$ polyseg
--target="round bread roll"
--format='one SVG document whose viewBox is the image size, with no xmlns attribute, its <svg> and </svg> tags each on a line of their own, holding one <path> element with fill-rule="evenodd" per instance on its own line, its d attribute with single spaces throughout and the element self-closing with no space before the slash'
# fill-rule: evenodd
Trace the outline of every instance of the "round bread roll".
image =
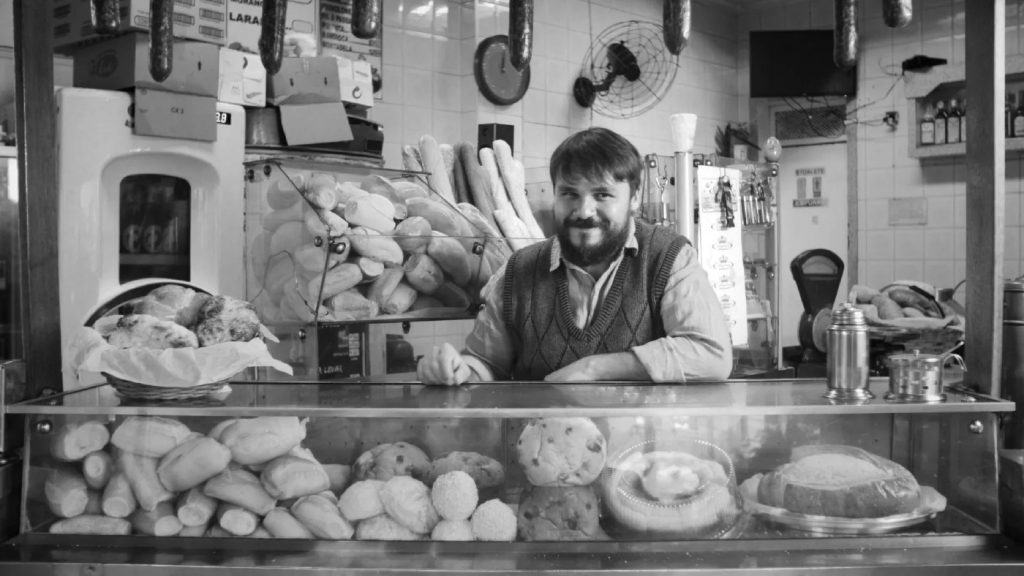
<svg viewBox="0 0 1024 576">
<path fill-rule="evenodd" d="M 472 530 L 472 526 L 470 520 L 441 520 L 434 528 L 431 534 L 431 540 L 440 541 L 473 541 L 475 538 Z"/>
<path fill-rule="evenodd" d="M 522 432 L 517 443 L 517 455 L 530 483 L 536 486 L 561 486 L 588 485 L 598 477 L 606 461 L 606 440 L 591 419 L 581 417 L 566 418 L 538 418 L 528 423 Z"/>
<path fill-rule="evenodd" d="M 561 487 L 542 487 L 534 486 L 529 489 L 528 493 L 518 508 L 518 534 L 521 539 L 527 541 L 555 541 L 607 539 L 599 524 L 599 506 L 597 496 L 590 487 L 583 486 Z"/>
<path fill-rule="evenodd" d="M 359 522 L 356 528 L 355 539 L 362 540 L 405 541 L 422 540 L 423 536 L 410 530 L 385 514 L 382 514 Z"/>
<path fill-rule="evenodd" d="M 480 489 L 497 487 L 504 484 L 504 467 L 495 459 L 476 452 L 470 452 L 454 451 L 434 460 L 431 464 L 426 480 L 427 485 L 432 485 L 440 476 L 453 471 L 461 471 L 467 473 Z"/>
<path fill-rule="evenodd" d="M 208 346 L 219 343 L 228 342 L 247 342 L 258 336 L 260 331 L 260 322 L 253 306 L 249 302 L 222 295 L 218 295 L 207 300 L 200 310 L 196 330 L 200 346 Z"/>
<path fill-rule="evenodd" d="M 479 540 L 486 541 L 500 541 L 509 542 L 515 540 L 517 530 L 516 526 L 517 522 L 515 514 L 509 506 L 497 499 L 492 499 L 480 505 L 473 514 L 470 520 L 474 536 Z"/>
<path fill-rule="evenodd" d="M 430 491 L 420 480 L 407 476 L 396 476 L 385 482 L 380 492 L 380 499 L 386 513 L 399 523 L 417 534 L 429 534 L 440 519 L 438 514 L 431 500 Z"/>
<path fill-rule="evenodd" d="M 439 515 L 446 520 L 466 520 L 471 516 L 478 503 L 478 494 L 477 487 L 471 476 L 464 472 L 456 470 L 444 474 L 437 478 L 431 489 L 431 500 Z"/>
<path fill-rule="evenodd" d="M 411 476 L 418 479 L 424 478 L 430 467 L 430 460 L 423 451 L 414 445 L 404 442 L 381 444 L 362 454 L 358 457 L 354 465 L 355 480 L 373 479 L 386 481 L 396 476 Z"/>
<path fill-rule="evenodd" d="M 380 492 L 385 482 L 378 480 L 365 480 L 356 482 L 343 492 L 339 498 L 338 505 L 339 510 L 346 519 L 352 522 L 373 517 L 384 513 L 384 509 L 380 499 Z"/>
</svg>

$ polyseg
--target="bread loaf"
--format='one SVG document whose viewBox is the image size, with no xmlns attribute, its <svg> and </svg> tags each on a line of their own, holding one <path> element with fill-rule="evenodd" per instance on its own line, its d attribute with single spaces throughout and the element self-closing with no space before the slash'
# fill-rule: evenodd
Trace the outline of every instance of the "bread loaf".
<svg viewBox="0 0 1024 576">
<path fill-rule="evenodd" d="M 259 525 L 259 520 L 254 513 L 244 508 L 231 504 L 221 503 L 217 510 L 217 518 L 219 526 L 228 532 L 236 536 L 247 536 L 253 533 Z"/>
<path fill-rule="evenodd" d="M 276 506 L 276 500 L 266 492 L 258 478 L 248 471 L 238 468 L 229 468 L 204 483 L 203 493 L 210 497 L 243 507 L 259 515 L 265 515 Z"/>
<path fill-rule="evenodd" d="M 69 422 L 60 427 L 51 442 L 51 452 L 55 459 L 66 461 L 77 461 L 81 460 L 91 453 L 100 450 L 105 447 L 111 437 L 105 423 L 94 420 L 76 422 Z"/>
<path fill-rule="evenodd" d="M 269 512 L 263 519 L 263 526 L 273 537 L 278 538 L 314 539 L 313 534 L 286 509 L 279 507 Z"/>
<path fill-rule="evenodd" d="M 289 499 L 318 493 L 329 488 L 330 482 L 326 472 L 320 463 L 291 455 L 285 455 L 270 462 L 263 470 L 260 477 L 262 484 L 269 494 L 275 498 L 281 500 Z"/>
<path fill-rule="evenodd" d="M 314 535 L 319 538 L 333 540 L 351 539 L 354 533 L 353 527 L 341 515 L 336 506 L 324 497 L 317 495 L 303 496 L 291 507 L 290 512 L 298 520 Z"/>
<path fill-rule="evenodd" d="M 397 225 L 393 233 L 394 239 L 406 254 L 424 253 L 431 239 L 432 228 L 430 223 L 424 216 L 410 216 Z"/>
<path fill-rule="evenodd" d="M 156 472 L 164 487 L 173 492 L 183 491 L 197 486 L 227 468 L 231 458 L 231 451 L 215 440 L 206 436 L 198 436 L 178 446 L 162 458 Z"/>
<path fill-rule="evenodd" d="M 137 509 L 131 516 L 130 520 L 133 527 L 138 533 L 155 536 L 173 536 L 178 534 L 183 526 L 175 513 L 174 507 L 168 502 L 162 502 L 152 510 Z"/>
<path fill-rule="evenodd" d="M 306 436 L 305 422 L 296 417 L 279 417 L 268 416 L 246 419 L 239 419 L 226 426 L 220 434 L 220 440 L 231 452 L 233 461 L 243 465 L 259 464 L 267 462 L 285 454 L 300 443 Z"/>
<path fill-rule="evenodd" d="M 111 443 L 122 451 L 152 458 L 161 458 L 185 440 L 190 434 L 189 428 L 177 420 L 161 417 L 141 417 L 131 416 L 119 425 L 112 435 Z"/>
<path fill-rule="evenodd" d="M 201 488 L 197 487 L 184 492 L 178 496 L 176 514 L 178 518 L 184 526 L 191 527 L 206 526 L 217 509 L 217 501 L 211 497 L 204 494 Z"/>
<path fill-rule="evenodd" d="M 59 520 L 50 525 L 49 532 L 55 534 L 79 534 L 102 535 L 128 535 L 131 531 L 131 525 L 127 520 L 99 515 L 82 515 L 72 518 Z"/>
<path fill-rule="evenodd" d="M 91 489 L 102 490 L 107 484 L 114 471 L 114 467 L 112 458 L 106 451 L 96 451 L 89 454 L 83 459 L 82 466 L 82 472 L 86 482 Z"/>
<path fill-rule="evenodd" d="M 163 487 L 159 479 L 156 471 L 158 459 L 122 451 L 118 455 L 117 460 L 119 468 L 124 474 L 140 507 L 147 511 L 154 511 L 159 504 L 173 499 L 174 495 Z"/>
<path fill-rule="evenodd" d="M 117 471 L 107 483 L 102 496 L 101 505 L 103 513 L 107 516 L 117 518 L 127 518 L 136 509 L 138 504 L 128 480 L 123 472 Z"/>
<path fill-rule="evenodd" d="M 758 500 L 763 504 L 783 508 L 796 513 L 853 518 L 874 518 L 909 512 L 916 508 L 920 499 L 920 487 L 911 473 L 899 464 L 856 447 L 837 445 L 813 445 L 795 448 L 790 462 L 765 475 L 758 485 Z"/>
<path fill-rule="evenodd" d="M 88 487 L 83 477 L 71 469 L 60 468 L 54 470 L 47 476 L 44 486 L 45 497 L 51 511 L 59 517 L 70 518 L 84 513 L 88 503 Z"/>
</svg>

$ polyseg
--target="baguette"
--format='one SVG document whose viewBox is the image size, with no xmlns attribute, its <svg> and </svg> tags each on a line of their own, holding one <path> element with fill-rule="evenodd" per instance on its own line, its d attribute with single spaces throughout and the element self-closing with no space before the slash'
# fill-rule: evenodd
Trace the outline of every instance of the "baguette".
<svg viewBox="0 0 1024 576">
<path fill-rule="evenodd" d="M 386 197 L 375 194 L 369 194 L 348 202 L 345 207 L 345 218 L 351 226 L 362 226 L 383 233 L 391 232 L 395 227 L 395 211 L 394 204 Z"/>
<path fill-rule="evenodd" d="M 161 502 L 156 508 L 151 511 L 139 509 L 132 514 L 130 520 L 133 527 L 138 533 L 154 536 L 173 536 L 178 534 L 183 526 L 175 513 L 173 506 L 168 502 Z"/>
<path fill-rule="evenodd" d="M 157 475 L 164 487 L 171 492 L 177 492 L 189 489 L 199 485 L 227 468 L 231 458 L 231 451 L 215 440 L 206 436 L 198 436 L 176 447 L 161 460 L 157 469 Z"/>
<path fill-rule="evenodd" d="M 276 506 L 276 500 L 266 491 L 257 477 L 250 472 L 239 468 L 229 468 L 204 483 L 203 493 L 210 497 L 243 507 L 259 515 L 265 515 Z"/>
<path fill-rule="evenodd" d="M 174 495 L 161 484 L 156 471 L 158 462 L 156 458 L 120 451 L 117 460 L 119 468 L 124 474 L 140 507 L 147 511 L 153 511 L 162 502 L 172 500 Z"/>
<path fill-rule="evenodd" d="M 333 210 L 338 203 L 337 191 L 338 183 L 333 176 L 325 174 L 315 174 L 310 179 L 306 186 L 302 188 L 302 194 L 309 204 L 318 210 L 329 211 Z"/>
<path fill-rule="evenodd" d="M 462 214 L 476 230 L 477 235 L 501 239 L 502 235 L 498 230 L 493 220 L 486 217 L 480 209 L 472 204 L 465 202 L 457 204 L 457 208 Z"/>
<path fill-rule="evenodd" d="M 419 141 L 419 149 L 423 170 L 428 173 L 427 180 L 433 191 L 445 201 L 453 205 L 457 202 L 452 191 L 447 169 L 437 141 L 431 135 L 427 134 L 421 137 Z"/>
<path fill-rule="evenodd" d="M 80 474 L 70 469 L 59 468 L 51 471 L 47 476 L 44 486 L 45 498 L 50 510 L 59 517 L 68 518 L 74 517 L 84 513 L 88 504 L 88 485 Z"/>
<path fill-rule="evenodd" d="M 432 228 L 428 219 L 422 216 L 410 216 L 397 225 L 392 236 L 405 253 L 410 255 L 418 253 L 425 253 L 427 245 L 430 243 Z"/>
<path fill-rule="evenodd" d="M 409 145 L 402 145 L 402 159 L 405 170 L 413 172 L 423 172 L 424 168 L 420 157 L 420 153 L 418 149 Z"/>
<path fill-rule="evenodd" d="M 520 220 L 511 207 L 511 208 L 495 210 L 494 216 L 510 247 L 514 250 L 519 250 L 533 244 L 534 240 L 531 236 L 524 223 Z"/>
<path fill-rule="evenodd" d="M 240 419 L 225 428 L 221 434 L 221 441 L 231 452 L 233 461 L 242 465 L 261 464 L 285 454 L 300 443 L 306 436 L 306 421 L 293 416 L 265 416 L 256 418 Z"/>
<path fill-rule="evenodd" d="M 314 535 L 285 508 L 277 507 L 268 513 L 263 520 L 263 526 L 274 538 L 314 539 Z"/>
<path fill-rule="evenodd" d="M 465 171 L 462 166 L 462 160 L 461 155 L 456 149 L 451 149 L 453 165 L 452 171 L 453 183 L 453 189 L 456 200 L 460 203 L 465 202 L 471 202 L 471 198 L 466 179 Z"/>
<path fill-rule="evenodd" d="M 370 282 L 376 279 L 384 271 L 384 266 L 382 262 L 363 256 L 359 256 L 353 262 L 358 265 L 362 273 L 363 278 L 362 282 Z"/>
<path fill-rule="evenodd" d="M 328 500 L 318 495 L 310 495 L 301 498 L 293 504 L 290 510 L 294 517 L 298 520 L 315 536 L 319 538 L 333 540 L 345 540 L 353 538 L 354 530 L 350 523 L 343 518 L 335 505 Z"/>
<path fill-rule="evenodd" d="M 123 472 L 119 471 L 112 475 L 103 492 L 101 503 L 102 512 L 107 516 L 117 518 L 127 518 L 134 512 L 138 505 L 130 484 Z"/>
<path fill-rule="evenodd" d="M 185 440 L 191 433 L 187 426 L 176 420 L 162 417 L 143 417 L 131 416 L 119 425 L 111 437 L 111 443 L 122 451 L 151 458 L 161 458 Z"/>
<path fill-rule="evenodd" d="M 434 260 L 428 254 L 412 254 L 407 260 L 403 266 L 406 281 L 420 293 L 429 295 L 435 292 L 445 280 L 443 271 Z"/>
<path fill-rule="evenodd" d="M 218 525 L 226 531 L 235 536 L 247 536 L 253 533 L 259 525 L 259 520 L 255 514 L 248 510 L 233 504 L 221 503 L 217 510 L 217 517 Z"/>
<path fill-rule="evenodd" d="M 395 204 L 404 202 L 400 197 L 394 184 L 389 180 L 379 175 L 369 175 L 360 182 L 360 188 L 372 194 L 376 194 L 385 197 Z"/>
<path fill-rule="evenodd" d="M 335 320 L 341 321 L 348 320 L 361 320 L 374 318 L 379 315 L 379 304 L 366 297 L 356 289 L 349 289 L 333 296 L 327 300 L 326 304 Z"/>
<path fill-rule="evenodd" d="M 80 515 L 75 517 L 56 521 L 49 527 L 49 533 L 57 534 L 116 535 L 129 535 L 131 531 L 131 523 L 124 519 L 98 515 Z"/>
<path fill-rule="evenodd" d="M 500 210 L 505 209 L 514 210 L 508 196 L 501 178 L 494 150 L 490 148 L 483 148 L 479 150 L 480 163 L 488 178 L 491 195 L 491 199 L 495 210 Z"/>
<path fill-rule="evenodd" d="M 495 207 L 491 195 L 489 176 L 480 164 L 475 146 L 467 142 L 460 142 L 456 148 L 465 176 L 470 202 L 476 206 L 492 225 L 496 226 L 491 215 Z"/>
<path fill-rule="evenodd" d="M 434 231 L 430 243 L 427 248 L 427 255 L 433 259 L 456 284 L 464 286 L 469 282 L 471 275 L 469 260 L 469 255 L 460 242 L 440 232 Z"/>
<path fill-rule="evenodd" d="M 102 515 L 102 493 L 100 490 L 90 489 L 87 492 L 87 503 L 83 514 L 92 515 Z"/>
<path fill-rule="evenodd" d="M 414 303 L 418 295 L 415 289 L 404 281 L 399 283 L 381 305 L 381 311 L 385 314 L 401 314 L 407 311 Z"/>
<path fill-rule="evenodd" d="M 377 260 L 387 265 L 396 266 L 401 266 L 404 256 L 401 248 L 392 237 L 383 235 L 375 230 L 363 227 L 355 227 L 350 229 L 346 236 L 352 245 L 352 250 L 357 254 Z"/>
<path fill-rule="evenodd" d="M 51 441 L 51 453 L 54 458 L 63 461 L 80 461 L 91 453 L 101 450 L 106 446 L 110 439 L 109 431 L 104 423 L 96 420 L 88 420 L 79 422 L 69 422 L 60 427 Z"/>
<path fill-rule="evenodd" d="M 455 153 L 452 145 L 445 143 L 439 145 L 439 149 L 443 162 L 453 196 L 453 204 L 457 201 L 459 197 L 456 184 L 455 169 Z"/>
<path fill-rule="evenodd" d="M 430 193 L 419 184 L 415 182 L 399 181 L 392 182 L 392 184 L 400 202 L 405 203 L 411 198 L 430 198 Z"/>
<path fill-rule="evenodd" d="M 367 298 L 377 304 L 382 312 L 384 309 L 384 305 L 403 278 L 405 271 L 401 268 L 387 268 L 370 286 L 367 292 Z"/>
<path fill-rule="evenodd" d="M 453 205 L 449 206 L 438 200 L 414 198 L 407 201 L 408 212 L 410 217 L 418 216 L 427 219 L 430 225 L 431 231 L 440 232 L 455 238 L 470 237 L 474 234 L 473 228 L 461 213 Z"/>
<path fill-rule="evenodd" d="M 213 516 L 217 508 L 217 501 L 204 493 L 202 487 L 196 487 L 184 492 L 178 496 L 176 504 L 177 506 L 176 515 L 183 525 L 187 527 L 205 527 Z"/>
<path fill-rule="evenodd" d="M 181 530 L 178 534 L 179 537 L 204 537 L 209 527 L 206 523 L 198 526 L 183 526 Z"/>
<path fill-rule="evenodd" d="M 329 489 L 330 485 L 330 480 L 322 465 L 314 460 L 310 460 L 296 456 L 286 455 L 272 461 L 265 467 L 260 476 L 260 480 L 267 493 L 279 500 L 289 499 L 314 494 Z"/>
<path fill-rule="evenodd" d="M 82 472 L 85 480 L 88 486 L 93 489 L 100 490 L 106 486 L 114 472 L 114 466 L 112 457 L 106 451 L 96 451 L 89 454 L 83 459 L 82 466 Z"/>
<path fill-rule="evenodd" d="M 518 217 L 525 225 L 530 238 L 544 238 L 534 216 L 525 193 L 525 174 L 521 164 L 514 159 L 510 146 L 504 140 L 494 140 L 493 146 L 494 155 L 508 198 Z"/>
<path fill-rule="evenodd" d="M 344 262 L 332 268 L 322 277 L 317 276 L 310 280 L 307 287 L 309 297 L 311 301 L 316 299 L 325 300 L 335 295 L 358 285 L 363 279 L 363 274 L 361 268 L 353 262 Z"/>
</svg>

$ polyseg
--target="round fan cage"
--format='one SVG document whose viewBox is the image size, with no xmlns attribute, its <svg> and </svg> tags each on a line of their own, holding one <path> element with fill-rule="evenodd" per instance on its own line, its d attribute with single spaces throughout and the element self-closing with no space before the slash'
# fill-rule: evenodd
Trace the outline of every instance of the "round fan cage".
<svg viewBox="0 0 1024 576">
<path fill-rule="evenodd" d="M 595 112 L 614 118 L 632 118 L 649 110 L 658 104 L 666 94 L 675 77 L 677 69 L 677 58 L 668 51 L 664 44 L 662 26 L 649 22 L 631 20 L 615 24 L 602 31 L 592 43 L 585 56 L 581 69 L 581 76 L 591 80 L 596 89 L 591 106 Z M 623 52 L 613 45 L 623 45 L 634 58 L 639 70 L 638 78 L 631 80 L 621 73 L 622 59 L 617 56 Z M 601 84 L 612 80 L 605 90 Z"/>
</svg>

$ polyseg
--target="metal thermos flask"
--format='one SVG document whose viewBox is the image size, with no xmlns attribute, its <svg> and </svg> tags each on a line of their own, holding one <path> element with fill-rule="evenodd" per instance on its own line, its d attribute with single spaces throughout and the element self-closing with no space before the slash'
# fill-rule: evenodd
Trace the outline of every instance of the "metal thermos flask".
<svg viewBox="0 0 1024 576">
<path fill-rule="evenodd" d="M 831 324 L 827 331 L 827 381 L 828 389 L 827 398 L 838 400 L 866 400 L 874 397 L 869 388 L 869 347 L 868 328 L 863 311 L 849 303 L 845 303 L 833 312 Z"/>
</svg>

